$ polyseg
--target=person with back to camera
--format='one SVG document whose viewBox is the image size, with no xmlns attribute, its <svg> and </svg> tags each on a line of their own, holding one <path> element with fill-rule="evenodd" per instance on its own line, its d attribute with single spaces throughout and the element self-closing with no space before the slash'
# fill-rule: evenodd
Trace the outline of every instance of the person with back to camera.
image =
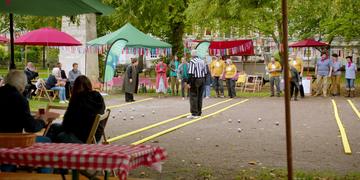
<svg viewBox="0 0 360 180">
<path fill-rule="evenodd" d="M 75 81 L 73 86 L 72 95 L 70 99 L 69 105 L 65 113 L 62 124 L 56 123 L 52 124 L 47 135 L 49 137 L 55 142 L 74 143 L 85 143 L 88 137 L 97 114 L 103 114 L 105 110 L 105 105 L 104 100 L 100 93 L 92 89 L 91 81 L 84 75 L 80 75 Z M 98 143 L 104 130 L 105 126 L 102 121 L 96 132 L 95 138 Z"/>
</svg>

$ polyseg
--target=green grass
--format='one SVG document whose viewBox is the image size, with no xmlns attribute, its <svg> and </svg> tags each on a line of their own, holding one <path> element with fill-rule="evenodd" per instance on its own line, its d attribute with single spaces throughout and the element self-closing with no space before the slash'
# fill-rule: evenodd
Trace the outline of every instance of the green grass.
<svg viewBox="0 0 360 180">
<path fill-rule="evenodd" d="M 40 78 L 48 78 L 49 74 L 48 75 L 48 70 L 38 70 Z M 8 70 L 6 69 L 0 69 L 0 75 L 1 77 L 5 77 L 8 72 Z"/>
<path fill-rule="evenodd" d="M 44 99 L 39 99 L 41 100 L 29 100 L 29 104 L 31 112 L 32 111 L 36 111 L 40 108 L 46 108 L 46 106 L 50 103 L 49 101 Z M 58 103 L 58 100 L 56 100 L 51 103 L 52 104 L 62 106 L 64 106 L 64 104 L 62 104 Z"/>
<path fill-rule="evenodd" d="M 355 180 L 360 179 L 360 172 L 352 172 L 345 174 L 341 175 L 331 171 L 295 171 L 294 174 L 294 179 L 297 180 L 351 180 Z M 279 180 L 283 180 L 287 179 L 287 173 L 286 169 L 270 169 L 264 168 L 260 170 L 258 169 L 251 169 L 241 170 L 235 178 L 237 180 L 250 180 L 254 179 L 269 180 L 275 179 Z"/>
</svg>

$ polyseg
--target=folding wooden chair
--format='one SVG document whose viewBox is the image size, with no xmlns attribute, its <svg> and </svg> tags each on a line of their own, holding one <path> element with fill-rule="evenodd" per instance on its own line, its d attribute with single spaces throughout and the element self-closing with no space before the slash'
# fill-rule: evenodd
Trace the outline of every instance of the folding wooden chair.
<svg viewBox="0 0 360 180">
<path fill-rule="evenodd" d="M 104 128 L 105 128 L 111 111 L 109 110 L 111 109 L 106 109 L 105 113 L 102 115 L 98 114 L 96 117 L 91 130 L 87 139 L 86 143 L 89 144 L 97 144 L 98 142 L 96 140 L 95 135 L 101 121 L 102 122 L 104 123 Z M 108 144 L 107 139 L 104 131 L 102 135 L 102 136 L 104 140 L 103 143 L 104 144 Z"/>
<path fill-rule="evenodd" d="M 257 86 L 257 90 L 260 91 L 263 85 L 263 81 L 264 75 L 261 73 L 256 73 L 257 77 L 255 80 L 256 86 Z"/>
<path fill-rule="evenodd" d="M 257 85 L 256 81 L 257 77 L 256 75 L 248 75 L 246 79 L 246 81 L 244 87 L 244 92 L 248 91 L 252 92 L 250 91 L 255 92 L 257 89 Z"/>
<path fill-rule="evenodd" d="M 45 82 L 43 79 L 39 79 L 37 83 L 37 97 L 35 97 L 39 100 L 40 98 L 44 98 L 44 97 L 48 99 L 50 102 L 51 104 L 54 99 L 58 96 L 58 92 L 54 91 L 55 90 L 50 90 L 46 89 Z M 54 95 L 53 96 L 53 98 L 50 97 L 50 94 Z"/>
<path fill-rule="evenodd" d="M 245 74 L 241 74 L 240 76 L 239 74 L 238 80 L 236 82 L 236 86 L 239 87 L 240 87 L 241 93 L 243 91 L 245 86 L 247 75 Z"/>
</svg>

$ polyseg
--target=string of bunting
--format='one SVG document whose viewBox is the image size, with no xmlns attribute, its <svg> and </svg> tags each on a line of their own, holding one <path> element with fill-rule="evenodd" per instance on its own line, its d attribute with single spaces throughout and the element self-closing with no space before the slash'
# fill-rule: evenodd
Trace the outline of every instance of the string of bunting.
<svg viewBox="0 0 360 180">
<path fill-rule="evenodd" d="M 252 50 L 252 43 L 250 40 L 249 42 L 242 44 L 242 45 L 230 48 L 214 49 L 216 48 L 209 49 L 209 53 L 212 55 L 216 55 L 219 54 L 223 56 L 224 55 L 230 55 L 242 53 L 247 52 L 251 50 Z"/>
<path fill-rule="evenodd" d="M 106 45 L 98 45 L 94 46 L 70 46 L 64 47 L 66 46 L 54 46 L 50 48 L 54 48 L 66 51 L 73 53 L 83 54 L 88 53 L 99 54 L 103 54 L 107 52 L 110 46 Z M 155 56 L 164 55 L 168 56 L 171 55 L 171 48 L 131 48 L 127 47 L 123 49 L 122 48 L 122 53 L 125 54 L 130 54 L 152 56 L 157 55 Z"/>
</svg>

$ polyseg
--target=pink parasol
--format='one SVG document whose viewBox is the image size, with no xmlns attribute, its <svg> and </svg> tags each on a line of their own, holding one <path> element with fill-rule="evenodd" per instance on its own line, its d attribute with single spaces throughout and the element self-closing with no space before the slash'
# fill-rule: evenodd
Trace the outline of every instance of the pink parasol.
<svg viewBox="0 0 360 180">
<path fill-rule="evenodd" d="M 0 43 L 6 43 L 10 41 L 6 38 L 7 37 L 2 36 L 0 36 Z"/>
<path fill-rule="evenodd" d="M 31 31 L 23 35 L 15 40 L 15 44 L 20 45 L 32 45 L 53 46 L 78 46 L 82 44 L 77 40 L 68 34 L 64 32 L 58 31 L 57 29 L 49 28 L 42 28 L 32 31 Z"/>
<path fill-rule="evenodd" d="M 294 43 L 288 46 L 293 48 L 300 47 L 326 47 L 330 45 L 327 44 L 322 42 L 316 41 L 312 39 L 308 39 L 304 40 Z"/>
<path fill-rule="evenodd" d="M 43 46 L 43 68 L 45 68 L 45 46 L 77 46 L 81 45 L 81 43 L 70 35 L 66 33 L 53 28 L 42 28 L 26 33 L 15 40 L 15 44 L 18 45 L 38 45 Z"/>
</svg>

